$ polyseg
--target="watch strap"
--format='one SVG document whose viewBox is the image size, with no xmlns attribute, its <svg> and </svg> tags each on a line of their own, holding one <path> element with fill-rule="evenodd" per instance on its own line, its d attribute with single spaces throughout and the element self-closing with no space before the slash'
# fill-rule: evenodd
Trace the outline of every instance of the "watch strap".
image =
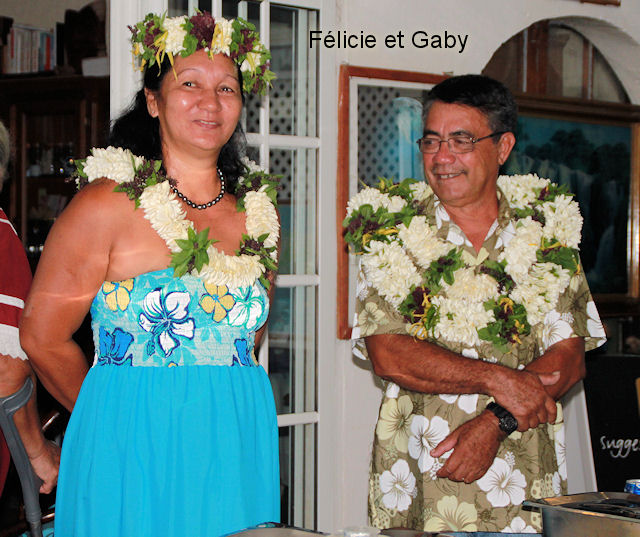
<svg viewBox="0 0 640 537">
<path fill-rule="evenodd" d="M 500 405 L 494 402 L 490 402 L 487 406 L 486 409 L 493 413 L 498 418 L 499 422 L 499 428 L 508 435 L 514 432 L 518 427 L 518 423 L 516 419 L 510 412 Z"/>
</svg>

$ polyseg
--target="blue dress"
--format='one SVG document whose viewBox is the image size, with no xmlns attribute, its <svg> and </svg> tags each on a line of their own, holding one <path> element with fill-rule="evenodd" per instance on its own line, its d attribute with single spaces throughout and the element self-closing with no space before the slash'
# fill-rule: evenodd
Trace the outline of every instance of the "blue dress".
<svg viewBox="0 0 640 537">
<path fill-rule="evenodd" d="M 255 332 L 267 321 L 268 297 L 261 284 L 233 289 L 207 285 L 200 279 L 189 275 L 174 279 L 172 269 L 164 269 L 119 282 L 104 282 L 90 309 L 97 356 L 82 386 L 64 439 L 56 506 L 55 529 L 56 537 L 215 536 L 227 534 L 266 521 L 279 520 L 280 502 L 276 412 L 270 383 L 264 369 L 255 362 L 253 350 Z"/>
</svg>

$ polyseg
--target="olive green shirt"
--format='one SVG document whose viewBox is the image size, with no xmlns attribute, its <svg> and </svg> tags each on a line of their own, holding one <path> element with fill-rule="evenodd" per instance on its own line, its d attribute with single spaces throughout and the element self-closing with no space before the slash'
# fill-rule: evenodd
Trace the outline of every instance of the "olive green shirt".
<svg viewBox="0 0 640 537">
<path fill-rule="evenodd" d="M 403 527 L 426 531 L 541 532 L 541 519 L 538 513 L 521 509 L 524 499 L 554 496 L 566 493 L 566 471 L 564 429 L 560 404 L 557 423 L 545 424 L 522 433 L 516 431 L 503 441 L 491 467 L 481 479 L 468 485 L 435 476 L 447 456 L 435 459 L 428 453 L 456 428 L 483 412 L 490 398 L 482 394 L 427 394 L 404 389 L 393 383 L 386 383 L 375 433 L 369 483 L 369 512 L 371 523 L 378 528 Z M 431 341 L 472 359 L 479 359 L 521 370 L 556 342 L 573 337 L 583 337 L 587 351 L 605 343 L 605 334 L 583 272 L 579 271 L 572 279 L 553 310 L 519 343 L 502 352 L 485 340 L 474 347 Z M 496 260 L 516 230 L 506 198 L 498 190 L 499 214 L 477 253 L 462 231 L 450 218 L 443 205 L 432 195 L 427 201 L 427 217 L 430 224 L 437 226 L 437 237 L 464 249 L 463 258 L 469 266 L 479 266 L 486 259 Z M 358 279 L 356 311 L 353 334 L 355 355 L 367 358 L 363 337 L 378 334 L 408 334 L 410 324 L 369 285 L 361 272 Z"/>
</svg>

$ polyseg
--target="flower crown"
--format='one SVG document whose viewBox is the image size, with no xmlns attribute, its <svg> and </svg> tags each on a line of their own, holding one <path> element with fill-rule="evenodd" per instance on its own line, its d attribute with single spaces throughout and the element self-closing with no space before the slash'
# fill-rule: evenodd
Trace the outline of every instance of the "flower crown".
<svg viewBox="0 0 640 537">
<path fill-rule="evenodd" d="M 254 25 L 240 18 L 228 20 L 221 17 L 216 20 L 209 12 L 198 12 L 193 17 L 181 16 L 169 18 L 165 15 L 147 14 L 143 20 L 134 26 L 130 26 L 133 58 L 139 61 L 141 70 L 162 62 L 166 55 L 173 66 L 175 55 L 185 57 L 201 49 L 206 50 L 211 58 L 218 53 L 226 55 L 238 65 L 243 75 L 242 85 L 245 92 L 264 95 L 275 75 L 269 68 L 270 52 L 262 45 Z"/>
</svg>

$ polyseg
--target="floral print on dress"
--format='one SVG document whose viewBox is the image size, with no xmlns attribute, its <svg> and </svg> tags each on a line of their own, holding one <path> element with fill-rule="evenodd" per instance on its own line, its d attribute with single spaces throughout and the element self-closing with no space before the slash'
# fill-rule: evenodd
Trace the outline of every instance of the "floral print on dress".
<svg viewBox="0 0 640 537">
<path fill-rule="evenodd" d="M 118 310 L 122 311 L 126 310 L 130 302 L 130 295 L 134 286 L 134 279 L 130 278 L 125 280 L 112 282 L 103 282 L 102 291 L 105 297 L 105 301 L 108 307 L 112 311 Z"/>
<path fill-rule="evenodd" d="M 189 311 L 190 295 L 186 292 L 170 292 L 164 295 L 161 288 L 156 288 L 145 296 L 142 306 L 143 311 L 139 317 L 138 323 L 141 328 L 153 336 L 147 344 L 147 353 L 150 357 L 156 352 L 158 345 L 164 357 L 169 357 L 180 343 L 180 338 L 193 339 L 195 324 L 193 318 L 188 317 Z"/>
<path fill-rule="evenodd" d="M 212 365 L 216 366 L 257 365 L 253 349 L 255 334 L 267 320 L 269 308 L 267 293 L 258 281 L 250 287 L 237 288 L 209 285 L 201 278 L 188 275 L 178 278 L 173 277 L 173 268 L 167 268 L 137 275 L 132 281 L 105 282 L 92 302 L 91 311 L 96 353 L 94 365 L 98 365 L 101 328 L 110 335 L 102 341 L 103 348 L 114 347 L 108 351 L 103 349 L 100 365 L 117 362 L 122 358 L 120 331 L 132 334 L 134 338 L 123 358 L 131 357 L 131 365 L 137 367 L 163 367 Z M 230 324 L 229 314 L 235 308 L 233 320 L 238 324 Z M 237 308 L 238 298 L 243 302 Z M 241 324 L 245 319 L 249 326 Z"/>
<path fill-rule="evenodd" d="M 218 323 L 227 317 L 228 313 L 233 307 L 236 301 L 226 285 L 214 285 L 206 283 L 204 285 L 207 292 L 200 298 L 200 305 L 204 311 L 212 315 L 214 322 Z"/>
<path fill-rule="evenodd" d="M 102 325 L 99 329 L 99 352 L 97 360 L 97 365 L 115 365 L 120 366 L 125 365 L 132 366 L 132 354 L 127 355 L 130 346 L 134 339 L 132 335 L 117 327 L 111 334 Z"/>
<path fill-rule="evenodd" d="M 232 291 L 235 300 L 235 304 L 228 315 L 228 321 L 231 326 L 243 326 L 249 330 L 254 330 L 263 320 L 266 310 L 266 293 L 261 286 L 256 285 L 249 287 L 241 287 L 237 288 Z"/>
<path fill-rule="evenodd" d="M 234 346 L 236 350 L 236 354 L 234 354 L 233 359 L 233 365 L 247 366 L 251 366 L 255 365 L 253 361 L 252 354 L 252 348 L 249 343 L 246 339 L 236 339 L 234 342 Z"/>
</svg>

